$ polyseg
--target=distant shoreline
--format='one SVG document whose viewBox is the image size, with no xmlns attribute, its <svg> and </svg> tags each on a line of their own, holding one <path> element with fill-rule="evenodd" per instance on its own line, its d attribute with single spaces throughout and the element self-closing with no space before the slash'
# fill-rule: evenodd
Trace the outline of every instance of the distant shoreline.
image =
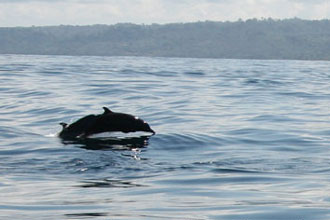
<svg viewBox="0 0 330 220">
<path fill-rule="evenodd" d="M 218 22 L 208 21 L 202 22 L 141 25 L 128 23 L 112 25 L 101 25 L 73 26 L 69 25 L 34 27 L 6 27 L 0 28 L 0 54 L 41 55 L 100 56 L 127 56 L 150 57 L 194 58 L 237 59 L 286 60 L 315 60 L 326 61 L 330 60 L 330 20 L 303 20 L 295 18 L 282 20 L 265 19 L 261 20 L 251 19 L 245 21 L 227 22 Z"/>
<path fill-rule="evenodd" d="M 128 58 L 153 58 L 158 59 L 156 58 L 163 59 L 161 58 L 168 59 L 195 59 L 224 60 L 254 60 L 259 61 L 257 60 L 272 61 L 309 61 L 314 62 L 312 61 L 319 62 L 329 62 L 330 60 L 321 60 L 313 59 L 315 60 L 301 59 L 261 59 L 241 58 L 209 58 L 183 57 L 174 57 L 148 56 L 138 56 L 140 55 L 133 56 L 119 55 L 115 56 L 109 55 L 70 55 L 50 54 L 13 54 L 15 53 L 9 54 L 1 54 L 0 52 L 0 56 L 41 56 L 39 57 L 46 56 L 52 56 L 57 57 L 55 56 L 64 57 L 107 57 L 112 58 L 110 57 L 119 58 L 117 57 Z"/>
</svg>

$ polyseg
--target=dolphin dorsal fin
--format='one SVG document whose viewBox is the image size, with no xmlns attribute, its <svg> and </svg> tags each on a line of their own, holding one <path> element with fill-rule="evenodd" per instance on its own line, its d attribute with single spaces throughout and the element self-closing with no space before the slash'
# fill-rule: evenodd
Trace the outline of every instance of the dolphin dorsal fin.
<svg viewBox="0 0 330 220">
<path fill-rule="evenodd" d="M 62 122 L 60 123 L 59 123 L 62 127 L 64 130 L 67 126 L 67 123 Z"/>
<path fill-rule="evenodd" d="M 111 110 L 106 107 L 103 107 L 104 111 L 103 115 L 104 114 L 114 113 L 111 111 Z"/>
</svg>

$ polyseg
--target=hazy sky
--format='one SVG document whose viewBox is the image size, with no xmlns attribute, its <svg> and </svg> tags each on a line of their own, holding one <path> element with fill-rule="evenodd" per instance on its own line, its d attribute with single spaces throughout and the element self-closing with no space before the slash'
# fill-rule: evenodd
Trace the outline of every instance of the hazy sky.
<svg viewBox="0 0 330 220">
<path fill-rule="evenodd" d="M 4 27 L 13 26 L 30 26 L 34 25 L 38 26 L 68 24 L 76 25 L 97 24 L 112 24 L 126 22 L 141 24 L 182 22 L 203 21 L 207 20 L 222 21 L 235 21 L 241 18 L 244 20 L 251 18 L 266 18 L 270 17 L 279 19 L 296 17 L 306 19 L 319 19 L 330 18 L 330 0 L 0 0 L 0 26 Z"/>
</svg>

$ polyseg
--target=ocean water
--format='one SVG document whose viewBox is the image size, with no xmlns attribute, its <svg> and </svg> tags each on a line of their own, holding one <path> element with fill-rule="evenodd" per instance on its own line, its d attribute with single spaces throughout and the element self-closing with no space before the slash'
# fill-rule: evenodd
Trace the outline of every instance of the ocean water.
<svg viewBox="0 0 330 220">
<path fill-rule="evenodd" d="M 320 61 L 284 61 L 201 59 L 126 57 L 95 57 L 0 55 L 0 196 L 0 219 L 192 219 L 251 220 L 323 220 L 330 219 L 330 62 Z M 103 113 L 102 106 L 107 106 L 113 111 L 129 113 L 146 120 L 158 134 L 150 136 L 113 137 L 107 140 L 96 139 L 67 143 L 55 136 L 61 129 L 59 122 L 72 122 L 85 115 Z"/>
</svg>

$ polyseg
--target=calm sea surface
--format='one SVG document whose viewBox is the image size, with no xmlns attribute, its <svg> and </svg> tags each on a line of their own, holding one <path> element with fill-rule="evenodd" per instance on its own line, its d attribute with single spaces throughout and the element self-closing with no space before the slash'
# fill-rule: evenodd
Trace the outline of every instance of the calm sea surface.
<svg viewBox="0 0 330 220">
<path fill-rule="evenodd" d="M 330 62 L 312 61 L 280 61 L 115 57 L 26 56 L 11 55 L 0 55 L 0 219 L 194 219 L 253 220 L 330 220 Z M 107 140 L 95 139 L 74 143 L 64 143 L 56 135 L 61 129 L 59 122 L 72 122 L 85 115 L 102 113 L 104 105 L 115 111 L 133 114 L 147 121 L 158 134 L 151 137 L 114 137 Z"/>
</svg>

